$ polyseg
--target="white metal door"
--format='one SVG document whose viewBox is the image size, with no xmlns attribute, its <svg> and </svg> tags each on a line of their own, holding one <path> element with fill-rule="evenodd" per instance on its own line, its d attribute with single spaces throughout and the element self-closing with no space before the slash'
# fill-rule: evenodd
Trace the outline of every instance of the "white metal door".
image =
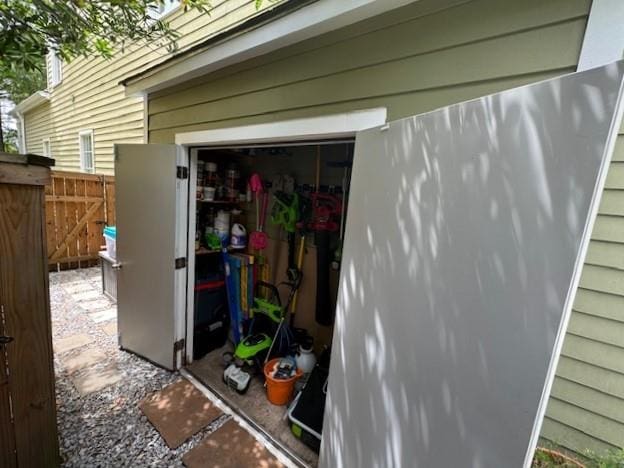
<svg viewBox="0 0 624 468">
<path fill-rule="evenodd" d="M 186 275 L 186 241 L 188 190 L 188 171 L 187 156 L 180 146 L 172 145 L 143 145 L 121 144 L 115 146 L 118 286 L 118 323 L 119 343 L 121 348 L 135 353 L 167 369 L 174 369 L 180 367 L 183 350 Z"/>
<path fill-rule="evenodd" d="M 623 63 L 619 63 L 511 90 L 411 117 L 358 133 L 352 177 L 320 461 L 322 467 L 427 466 L 529 467 L 549 394 L 614 142 L 620 125 Z"/>
</svg>

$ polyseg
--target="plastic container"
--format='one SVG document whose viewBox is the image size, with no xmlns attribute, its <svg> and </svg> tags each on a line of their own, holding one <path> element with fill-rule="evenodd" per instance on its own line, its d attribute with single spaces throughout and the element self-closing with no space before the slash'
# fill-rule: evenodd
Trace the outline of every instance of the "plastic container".
<svg viewBox="0 0 624 468">
<path fill-rule="evenodd" d="M 246 230 L 242 224 L 238 223 L 235 223 L 232 225 L 230 241 L 230 246 L 235 249 L 245 249 L 247 242 L 247 234 Z"/>
<path fill-rule="evenodd" d="M 229 239 L 230 229 L 230 213 L 226 211 L 220 210 L 217 214 L 214 224 L 214 231 L 220 239 L 223 245 L 227 245 Z"/>
<path fill-rule="evenodd" d="M 208 162 L 205 166 L 205 185 L 215 188 L 217 181 L 217 164 L 213 162 Z"/>
<path fill-rule="evenodd" d="M 201 160 L 197 160 L 197 185 L 200 186 L 204 185 L 205 173 L 205 162 Z"/>
<path fill-rule="evenodd" d="M 269 402 L 275 405 L 280 406 L 286 405 L 292 398 L 295 383 L 303 374 L 298 368 L 295 375 L 287 379 L 275 379 L 270 376 L 275 366 L 280 360 L 282 358 L 276 358 L 267 362 L 264 367 L 264 372 L 266 380 L 267 398 Z"/>
<path fill-rule="evenodd" d="M 229 326 L 229 318 L 225 285 L 222 279 L 209 279 L 196 282 L 195 287 L 194 332 L 193 349 L 193 355 L 194 359 L 199 359 L 211 351 L 221 347 L 226 343 Z"/>
<path fill-rule="evenodd" d="M 316 364 L 316 357 L 313 352 L 312 346 L 306 347 L 308 346 L 300 345 L 299 348 L 299 352 L 296 358 L 297 367 L 305 374 L 310 373 L 314 368 Z"/>
<path fill-rule="evenodd" d="M 108 256 L 116 260 L 116 226 L 109 226 L 104 228 L 103 233 L 106 244 L 106 248 Z"/>
<path fill-rule="evenodd" d="M 209 186 L 205 186 L 204 188 L 203 186 L 203 199 L 207 201 L 214 201 L 215 199 L 215 195 L 216 189 L 213 187 Z"/>
<path fill-rule="evenodd" d="M 238 201 L 240 180 L 240 172 L 234 167 L 230 167 L 226 173 L 226 198 L 230 201 Z"/>
</svg>

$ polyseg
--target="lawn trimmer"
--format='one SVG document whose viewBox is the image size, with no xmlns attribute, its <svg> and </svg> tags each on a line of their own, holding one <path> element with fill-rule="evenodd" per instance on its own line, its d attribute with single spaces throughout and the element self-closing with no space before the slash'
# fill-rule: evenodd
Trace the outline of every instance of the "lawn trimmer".
<svg viewBox="0 0 624 468">
<path fill-rule="evenodd" d="M 241 394 L 247 392 L 253 371 L 261 371 L 264 365 L 272 354 L 285 354 L 289 353 L 294 341 L 292 332 L 285 322 L 285 318 L 289 306 L 296 291 L 299 286 L 299 282 L 282 282 L 278 286 L 285 285 L 290 288 L 287 303 L 282 305 L 279 294 L 278 287 L 270 283 L 259 281 L 255 285 L 254 304 L 250 312 L 250 321 L 248 330 L 246 335 L 236 347 L 233 353 L 224 353 L 224 359 L 228 365 L 224 372 L 223 379 L 226 384 Z M 260 292 L 263 288 L 269 293 L 267 298 L 261 297 Z"/>
</svg>

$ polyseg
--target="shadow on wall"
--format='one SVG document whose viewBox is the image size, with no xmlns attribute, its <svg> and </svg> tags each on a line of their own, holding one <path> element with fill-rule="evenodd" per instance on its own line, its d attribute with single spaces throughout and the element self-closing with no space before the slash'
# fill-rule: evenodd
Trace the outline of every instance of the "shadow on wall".
<svg viewBox="0 0 624 468">
<path fill-rule="evenodd" d="M 501 93 L 392 123 L 388 130 L 372 129 L 360 135 L 357 142 L 338 305 L 321 462 L 324 467 L 476 466 L 521 466 L 527 450 L 555 340 L 561 322 L 591 202 L 611 128 L 624 66 L 614 65 Z"/>
</svg>

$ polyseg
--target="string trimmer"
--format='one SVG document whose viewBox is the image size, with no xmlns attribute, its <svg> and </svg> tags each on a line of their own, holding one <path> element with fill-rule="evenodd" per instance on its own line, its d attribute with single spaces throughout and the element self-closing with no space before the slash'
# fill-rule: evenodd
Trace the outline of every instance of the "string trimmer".
<svg viewBox="0 0 624 468">
<path fill-rule="evenodd" d="M 260 281 L 256 283 L 254 305 L 250 312 L 250 322 L 247 334 L 236 347 L 233 353 L 224 353 L 224 358 L 228 364 L 223 375 L 223 379 L 226 384 L 240 393 L 246 393 L 250 382 L 251 373 L 244 369 L 261 369 L 271 355 L 274 348 L 281 354 L 287 353 L 293 341 L 292 333 L 289 328 L 284 322 L 287 311 L 295 293 L 299 286 L 299 282 L 291 282 L 279 283 L 290 287 L 287 303 L 283 306 L 280 299 L 278 288 L 272 284 Z M 260 288 L 269 291 L 268 297 L 264 298 L 260 296 Z"/>
</svg>

